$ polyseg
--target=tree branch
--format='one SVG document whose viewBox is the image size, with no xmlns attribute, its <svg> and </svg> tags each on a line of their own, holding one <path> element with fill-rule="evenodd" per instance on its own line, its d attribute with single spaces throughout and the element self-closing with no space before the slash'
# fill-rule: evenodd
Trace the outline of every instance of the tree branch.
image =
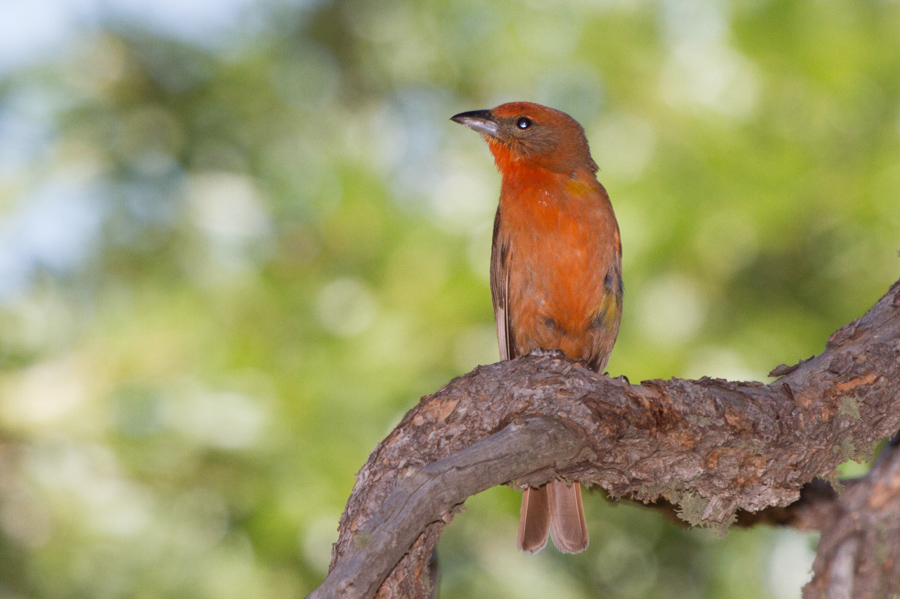
<svg viewBox="0 0 900 599">
<path fill-rule="evenodd" d="M 900 590 L 900 495 L 900 437 L 896 437 L 886 447 L 868 475 L 856 481 L 835 504 L 831 523 L 823 530 L 816 559 L 813 566 L 814 578 L 804 589 L 804 599 L 876 599 L 884 597 L 896 597 Z"/>
<path fill-rule="evenodd" d="M 834 481 L 836 467 L 848 459 L 870 460 L 876 443 L 900 427 L 900 281 L 866 315 L 832 334 L 823 353 L 794 367 L 780 367 L 772 374 L 784 376 L 769 385 L 713 379 L 645 381 L 639 386 L 601 376 L 566 359 L 560 352 L 540 352 L 518 359 L 477 368 L 421 401 L 374 451 L 361 471 L 341 522 L 329 577 L 311 597 L 416 597 L 428 593 L 428 559 L 444 525 L 452 519 L 454 508 L 470 495 L 496 484 L 512 481 L 518 487 L 541 484 L 556 476 L 601 486 L 612 498 L 625 497 L 644 502 L 664 500 L 675 506 L 681 518 L 694 525 L 724 527 L 733 522 L 739 509 L 752 512 L 796 502 L 802 486 L 819 476 Z M 845 559 L 853 546 L 844 544 L 835 559 Z"/>
<path fill-rule="evenodd" d="M 516 477 L 530 473 L 536 468 L 552 468 L 558 461 L 565 462 L 575 459 L 584 444 L 558 420 L 544 417 L 535 417 L 508 426 L 491 436 L 402 478 L 366 527 L 371 533 L 361 532 L 354 536 L 353 544 L 315 595 L 342 597 L 372 596 L 387 574 L 427 525 L 441 519 L 450 507 L 458 506 L 470 496 Z"/>
</svg>

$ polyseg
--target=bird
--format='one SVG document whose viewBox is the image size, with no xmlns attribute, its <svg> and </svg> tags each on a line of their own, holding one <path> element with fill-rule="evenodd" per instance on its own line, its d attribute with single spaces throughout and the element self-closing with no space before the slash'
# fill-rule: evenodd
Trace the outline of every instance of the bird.
<svg viewBox="0 0 900 599">
<path fill-rule="evenodd" d="M 501 360 L 509 360 L 537 349 L 557 349 L 602 374 L 620 329 L 623 299 L 620 231 L 608 194 L 596 175 L 598 167 L 591 155 L 584 128 L 574 119 L 562 111 L 531 102 L 507 102 L 492 109 L 461 112 L 450 119 L 477 132 L 485 139 L 502 178 L 499 203 L 494 222 L 490 274 L 490 285 Z M 555 479 L 539 487 L 527 487 L 523 494 L 517 542 L 519 549 L 532 554 L 545 548 L 549 534 L 556 549 L 564 553 L 580 553 L 589 545 L 580 484 Z"/>
</svg>

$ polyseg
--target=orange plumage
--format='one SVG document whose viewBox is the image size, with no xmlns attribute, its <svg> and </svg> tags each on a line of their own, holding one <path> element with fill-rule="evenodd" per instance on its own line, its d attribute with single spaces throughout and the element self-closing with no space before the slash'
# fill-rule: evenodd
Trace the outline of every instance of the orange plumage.
<svg viewBox="0 0 900 599">
<path fill-rule="evenodd" d="M 484 135 L 502 177 L 500 200 L 494 228 L 491 265 L 491 286 L 501 359 L 512 359 L 538 348 L 563 350 L 570 357 L 584 361 L 600 373 L 605 367 L 617 335 L 622 310 L 621 247 L 617 222 L 606 191 L 596 178 L 597 166 L 592 159 L 582 126 L 563 112 L 533 103 L 513 102 L 492 109 L 457 114 L 452 119 Z M 589 545 L 579 484 L 554 481 L 541 487 L 526 489 L 523 498 L 518 543 L 521 550 L 535 553 L 545 546 L 549 533 L 560 552 L 580 553 Z"/>
</svg>

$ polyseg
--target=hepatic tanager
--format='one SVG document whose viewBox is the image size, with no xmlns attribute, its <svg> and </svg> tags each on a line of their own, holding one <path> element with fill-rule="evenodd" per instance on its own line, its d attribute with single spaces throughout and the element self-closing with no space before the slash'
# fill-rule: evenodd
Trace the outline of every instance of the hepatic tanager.
<svg viewBox="0 0 900 599">
<path fill-rule="evenodd" d="M 601 373 L 605 367 L 618 333 L 622 310 L 621 245 L 617 222 L 607 193 L 596 177 L 597 166 L 592 158 L 583 128 L 566 113 L 533 103 L 515 101 L 492 109 L 459 113 L 451 119 L 480 133 L 486 140 L 502 177 L 499 205 L 494 224 L 490 279 L 501 359 L 513 359 L 537 348 L 559 349 Z M 558 550 L 567 553 L 581 552 L 589 545 L 579 483 L 554 480 L 540 487 L 528 487 L 523 494 L 518 541 L 519 549 L 533 553 L 546 546 L 548 532 Z"/>
</svg>

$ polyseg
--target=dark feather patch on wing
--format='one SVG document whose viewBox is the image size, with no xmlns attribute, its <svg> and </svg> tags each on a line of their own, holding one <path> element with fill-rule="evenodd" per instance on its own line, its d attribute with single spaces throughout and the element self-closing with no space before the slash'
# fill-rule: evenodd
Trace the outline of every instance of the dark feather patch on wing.
<svg viewBox="0 0 900 599">
<path fill-rule="evenodd" d="M 490 274 L 490 282 L 498 339 L 500 359 L 507 360 L 515 357 L 512 337 L 510 329 L 508 304 L 509 268 L 510 253 L 508 245 L 503 244 L 499 237 L 501 215 L 499 207 L 494 222 Z"/>
</svg>

